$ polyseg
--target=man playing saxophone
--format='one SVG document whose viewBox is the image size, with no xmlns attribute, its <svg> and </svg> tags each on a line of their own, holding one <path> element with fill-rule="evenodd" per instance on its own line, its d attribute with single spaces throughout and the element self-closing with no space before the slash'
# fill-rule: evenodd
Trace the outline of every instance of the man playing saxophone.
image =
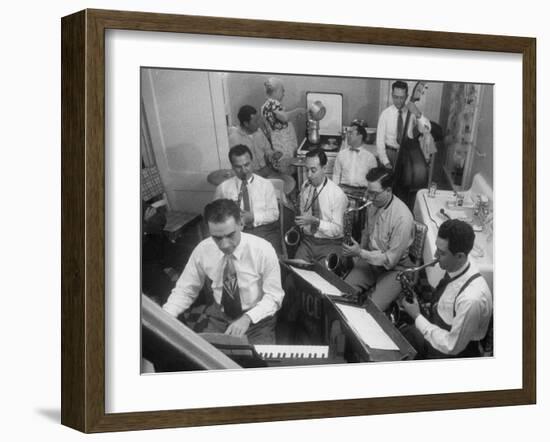
<svg viewBox="0 0 550 442">
<path fill-rule="evenodd" d="M 382 311 L 386 310 L 397 297 L 401 291 L 401 284 L 396 278 L 398 271 L 413 265 L 409 255 L 409 248 L 414 239 L 414 222 L 413 215 L 405 204 L 392 193 L 393 175 L 390 170 L 383 167 L 378 167 L 370 170 L 367 174 L 367 197 L 373 204 L 367 208 L 365 227 L 361 236 L 361 246 L 352 238 L 352 245 L 343 244 L 342 248 L 343 256 L 354 256 L 354 268 L 344 280 L 350 285 L 362 291 L 375 287 L 370 295 L 372 300 Z"/>
<path fill-rule="evenodd" d="M 435 256 L 438 260 L 440 267 L 446 272 L 433 293 L 431 301 L 431 309 L 426 318 L 420 310 L 418 302 L 414 297 L 409 301 L 403 298 L 401 305 L 410 317 L 414 320 L 414 324 L 402 330 L 404 336 L 418 352 L 417 358 L 421 359 L 426 358 L 430 359 L 456 357 L 477 357 L 481 355 L 479 343 L 485 336 L 490 326 L 493 306 L 493 298 L 487 283 L 469 257 L 475 241 L 475 234 L 472 227 L 466 222 L 453 218 L 441 224 L 435 244 L 436 248 Z"/>
<path fill-rule="evenodd" d="M 327 158 L 325 152 L 319 148 L 306 153 L 305 167 L 307 180 L 302 187 L 300 195 L 300 215 L 296 216 L 295 223 L 302 228 L 302 237 L 300 245 L 296 253 L 295 258 L 310 262 L 315 261 L 323 262 L 330 253 L 340 252 L 343 235 L 343 217 L 348 204 L 348 200 L 343 190 L 326 176 L 326 170 Z"/>
</svg>

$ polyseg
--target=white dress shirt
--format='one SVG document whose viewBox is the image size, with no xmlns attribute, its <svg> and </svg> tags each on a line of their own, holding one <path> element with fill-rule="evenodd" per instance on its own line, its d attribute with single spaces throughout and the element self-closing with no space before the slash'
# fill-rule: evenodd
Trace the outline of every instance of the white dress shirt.
<svg viewBox="0 0 550 442">
<path fill-rule="evenodd" d="M 385 165 L 389 162 L 386 152 L 386 145 L 399 149 L 399 144 L 397 141 L 397 126 L 398 110 L 393 104 L 383 111 L 380 115 L 377 128 L 377 134 L 376 141 L 378 156 L 381 163 Z M 409 123 L 407 129 L 407 134 L 409 138 L 413 138 L 413 127 L 416 125 L 420 133 L 428 133 L 431 129 L 431 123 L 423 114 L 417 119 L 415 115 L 411 114 Z M 403 127 L 405 123 L 408 110 L 405 106 L 402 113 Z"/>
<path fill-rule="evenodd" d="M 492 295 L 486 281 L 483 277 L 479 277 L 472 281 L 457 299 L 457 294 L 468 279 L 479 271 L 470 260 L 470 266 L 466 273 L 448 284 L 440 298 L 437 307 L 437 312 L 443 321 L 452 327 L 450 331 L 445 330 L 428 321 L 424 316 L 420 315 L 415 319 L 415 325 L 429 343 L 437 350 L 443 353 L 451 355 L 457 354 L 464 350 L 470 341 L 478 341 L 484 338 L 487 332 L 493 308 Z M 449 276 L 453 278 L 465 270 L 468 263 L 454 273 L 449 272 Z M 456 308 L 456 314 L 453 318 L 453 308 Z"/>
<path fill-rule="evenodd" d="M 367 150 L 365 146 L 361 145 L 358 152 L 349 148 L 340 151 L 336 158 L 333 171 L 332 180 L 337 184 L 342 184 L 359 187 L 367 187 L 366 175 L 370 169 L 377 167 L 377 162 L 375 156 Z"/>
<path fill-rule="evenodd" d="M 326 184 L 323 188 L 323 184 L 317 187 L 317 191 L 320 192 L 318 198 L 321 214 L 320 223 L 317 230 L 313 236 L 317 238 L 333 239 L 343 237 L 343 216 L 345 211 L 348 206 L 348 201 L 347 197 L 341 188 L 327 177 Z M 300 197 L 300 206 L 302 215 L 312 215 L 312 204 L 315 186 L 310 185 L 307 180 L 303 185 Z M 311 235 L 311 224 L 304 227 L 304 232 Z"/>
<path fill-rule="evenodd" d="M 253 170 L 256 171 L 266 166 L 266 159 L 272 151 L 271 146 L 267 138 L 261 129 L 256 130 L 255 132 L 251 134 L 242 129 L 240 126 L 237 127 L 233 126 L 229 128 L 228 132 L 229 148 L 239 144 L 246 145 L 252 151 L 252 160 Z"/>
<path fill-rule="evenodd" d="M 250 209 L 254 216 L 254 227 L 271 223 L 277 221 L 279 217 L 279 210 L 275 190 L 272 183 L 268 180 L 258 175 L 253 174 L 248 181 L 248 191 L 250 203 Z M 232 177 L 219 184 L 215 190 L 214 200 L 224 198 L 231 199 L 237 202 L 243 181 L 236 177 Z M 244 209 L 244 202 L 241 202 L 241 209 Z"/>
<path fill-rule="evenodd" d="M 269 242 L 256 236 L 242 232 L 241 241 L 233 253 L 234 261 L 242 308 L 255 324 L 262 319 L 276 313 L 281 306 L 284 295 L 281 285 L 281 276 L 279 262 L 275 251 Z M 214 298 L 217 304 L 221 304 L 223 285 L 224 255 L 211 237 L 204 240 L 194 249 L 184 270 L 176 284 L 163 308 L 167 312 L 176 317 L 189 308 L 198 295 L 207 278 L 211 279 Z"/>
</svg>

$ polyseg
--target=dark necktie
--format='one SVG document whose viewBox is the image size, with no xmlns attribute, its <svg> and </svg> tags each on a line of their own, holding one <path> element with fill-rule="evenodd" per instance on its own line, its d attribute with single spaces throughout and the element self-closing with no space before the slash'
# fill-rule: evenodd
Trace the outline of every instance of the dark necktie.
<svg viewBox="0 0 550 442">
<path fill-rule="evenodd" d="M 354 152 L 358 152 L 357 153 L 361 150 L 360 149 L 359 147 L 350 147 L 350 151 Z"/>
<path fill-rule="evenodd" d="M 225 265 L 223 273 L 223 286 L 221 304 L 226 315 L 234 319 L 243 315 L 238 284 L 237 277 L 233 261 L 235 256 L 231 255 L 225 255 Z"/>
<path fill-rule="evenodd" d="M 398 111 L 397 126 L 397 143 L 400 144 L 401 144 L 403 128 L 402 113 L 402 109 L 399 109 Z"/>
<path fill-rule="evenodd" d="M 314 189 L 313 199 L 312 212 L 312 216 L 317 218 L 320 219 L 321 217 L 321 212 L 319 202 L 319 194 L 317 190 L 317 188 Z M 310 229 L 312 235 L 316 233 L 318 228 L 317 224 L 312 224 Z"/>
<path fill-rule="evenodd" d="M 432 305 L 435 305 L 439 300 L 445 290 L 451 279 L 451 278 L 448 272 L 445 272 L 445 274 L 436 287 L 432 294 Z"/>
<path fill-rule="evenodd" d="M 248 189 L 247 183 L 248 184 L 247 180 L 245 179 L 246 180 L 242 180 L 242 185 L 241 190 L 242 194 L 243 206 L 243 210 L 246 212 L 250 212 L 250 203 Z"/>
</svg>

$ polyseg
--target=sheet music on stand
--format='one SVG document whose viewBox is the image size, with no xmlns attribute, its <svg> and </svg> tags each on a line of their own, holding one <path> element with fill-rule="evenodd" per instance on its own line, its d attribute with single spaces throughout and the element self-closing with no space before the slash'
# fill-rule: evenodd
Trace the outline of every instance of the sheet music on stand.
<svg viewBox="0 0 550 442">
<path fill-rule="evenodd" d="M 325 295 L 338 296 L 342 296 L 342 292 L 319 275 L 315 271 L 297 268 L 293 266 L 289 266 L 292 270 L 315 288 Z"/>
<path fill-rule="evenodd" d="M 353 328 L 357 335 L 365 344 L 374 349 L 389 350 L 399 350 L 398 346 L 395 343 L 386 333 L 372 316 L 362 307 L 355 306 L 336 303 L 336 306 L 346 319 L 348 324 Z"/>
</svg>

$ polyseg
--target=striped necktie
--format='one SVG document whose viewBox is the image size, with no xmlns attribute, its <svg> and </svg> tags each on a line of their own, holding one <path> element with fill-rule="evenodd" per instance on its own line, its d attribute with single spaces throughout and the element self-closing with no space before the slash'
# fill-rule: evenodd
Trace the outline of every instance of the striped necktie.
<svg viewBox="0 0 550 442">
<path fill-rule="evenodd" d="M 317 217 L 315 218 L 321 219 L 321 213 L 319 201 L 319 194 L 316 187 L 314 190 L 313 199 L 312 212 L 312 216 Z M 317 232 L 318 226 L 316 225 L 311 225 L 310 230 L 312 235 L 313 235 Z"/>
<path fill-rule="evenodd" d="M 246 179 L 242 181 L 242 185 L 241 190 L 242 194 L 243 206 L 243 210 L 246 212 L 250 212 L 250 202 L 248 190 L 248 183 Z"/>
<path fill-rule="evenodd" d="M 241 316 L 243 312 L 240 297 L 237 277 L 233 260 L 236 258 L 232 255 L 225 255 L 225 265 L 223 273 L 223 287 L 221 300 L 221 304 L 226 315 L 231 318 L 235 319 Z"/>
</svg>

